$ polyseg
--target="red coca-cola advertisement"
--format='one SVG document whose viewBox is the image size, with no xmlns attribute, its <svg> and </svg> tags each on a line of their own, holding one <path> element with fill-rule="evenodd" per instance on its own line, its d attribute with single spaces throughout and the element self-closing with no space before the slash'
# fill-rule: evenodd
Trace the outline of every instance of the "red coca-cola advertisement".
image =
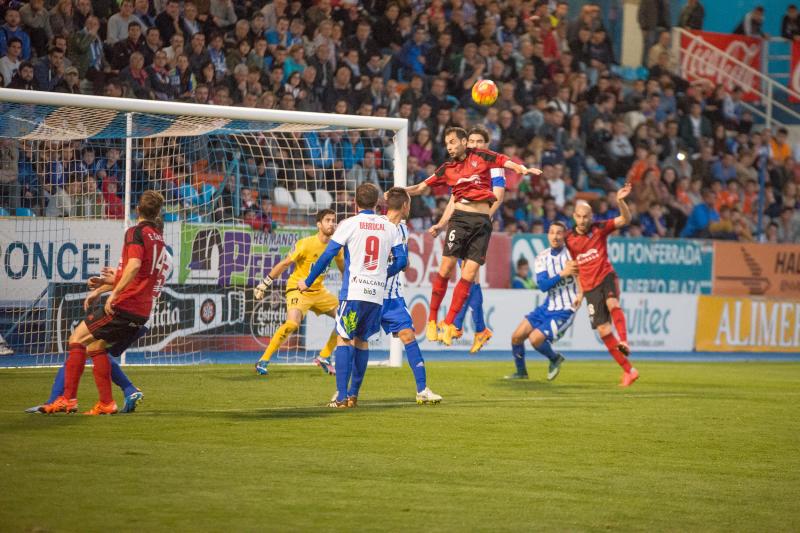
<svg viewBox="0 0 800 533">
<path fill-rule="evenodd" d="M 800 42 L 793 40 L 791 52 L 791 64 L 789 85 L 790 89 L 797 93 L 800 93 Z M 790 94 L 789 99 L 791 103 L 800 103 L 800 98 L 795 97 Z"/>
<path fill-rule="evenodd" d="M 444 244 L 444 237 L 442 233 L 436 239 L 426 232 L 410 232 L 409 237 L 409 264 L 405 273 L 407 285 L 411 287 L 431 287 L 431 278 L 438 270 L 440 266 Z M 480 270 L 480 282 L 484 287 L 497 288 L 510 288 L 510 274 L 508 266 L 511 249 L 511 238 L 506 233 L 492 233 L 486 263 Z"/>
<path fill-rule="evenodd" d="M 716 85 L 721 83 L 729 92 L 738 85 L 746 91 L 742 98 L 747 101 L 758 101 L 759 80 L 756 74 L 761 72 L 762 39 L 740 35 L 698 31 L 693 31 L 689 32 L 698 38 L 692 38 L 685 34 L 681 34 L 681 69 L 684 78 L 690 81 L 705 79 Z M 750 67 L 746 69 L 740 62 Z M 730 57 L 735 58 L 738 62 L 732 61 Z"/>
</svg>

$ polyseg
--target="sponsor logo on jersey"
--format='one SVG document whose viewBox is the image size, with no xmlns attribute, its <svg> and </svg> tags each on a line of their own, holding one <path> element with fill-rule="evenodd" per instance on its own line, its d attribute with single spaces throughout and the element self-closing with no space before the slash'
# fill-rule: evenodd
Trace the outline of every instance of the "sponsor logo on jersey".
<svg viewBox="0 0 800 533">
<path fill-rule="evenodd" d="M 480 177 L 478 174 L 474 174 L 467 178 L 463 178 L 463 177 L 458 179 L 455 185 L 458 185 L 464 183 L 473 183 L 478 182 L 480 181 Z"/>
<path fill-rule="evenodd" d="M 585 252 L 578 255 L 576 259 L 579 265 L 591 262 L 600 258 L 600 256 L 596 248 L 591 248 Z"/>
</svg>

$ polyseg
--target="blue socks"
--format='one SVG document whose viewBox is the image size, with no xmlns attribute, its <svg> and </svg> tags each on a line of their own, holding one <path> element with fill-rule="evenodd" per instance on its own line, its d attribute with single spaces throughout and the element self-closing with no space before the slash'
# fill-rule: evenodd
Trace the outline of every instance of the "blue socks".
<svg viewBox="0 0 800 533">
<path fill-rule="evenodd" d="M 517 373 L 521 375 L 527 375 L 527 372 L 525 360 L 525 351 L 524 344 L 512 344 L 512 352 L 514 356 L 514 360 L 516 367 Z"/>
<path fill-rule="evenodd" d="M 54 402 L 59 396 L 63 395 L 65 380 L 64 381 L 65 371 L 65 367 L 63 364 L 58 370 L 53 384 L 51 389 L 51 393 L 49 399 L 44 403 L 48 404 Z"/>
<path fill-rule="evenodd" d="M 369 357 L 369 350 L 363 350 L 358 348 L 354 348 L 354 365 L 351 382 L 347 396 L 358 396 L 367 369 Z"/>
<path fill-rule="evenodd" d="M 486 328 L 483 310 L 483 298 L 481 286 L 477 283 L 472 286 L 469 296 L 468 305 L 472 312 L 472 315 L 475 326 L 475 332 L 483 332 Z"/>
<path fill-rule="evenodd" d="M 466 315 L 467 309 L 471 309 L 476 333 L 486 329 L 483 311 L 483 299 L 482 290 L 479 283 L 474 283 L 471 288 L 466 303 L 457 315 L 453 322 L 457 329 L 463 329 L 463 324 Z"/>
<path fill-rule="evenodd" d="M 551 344 L 548 340 L 544 340 L 544 342 L 538 347 L 534 347 L 539 353 L 543 355 L 551 361 L 555 362 L 558 356 L 557 355 L 552 348 Z"/>
<path fill-rule="evenodd" d="M 122 390 L 124 395 L 127 396 L 138 390 L 132 383 L 121 368 L 118 362 L 113 358 L 109 358 L 111 366 L 111 380 Z M 53 383 L 50 396 L 46 403 L 51 403 L 64 393 L 64 384 L 65 368 L 63 365 L 58 370 Z"/>
<path fill-rule="evenodd" d="M 353 368 L 355 348 L 351 346 L 337 346 L 335 350 L 335 361 L 337 393 L 337 401 L 341 402 L 345 400 L 348 390 L 348 386 Z"/>
<path fill-rule="evenodd" d="M 411 342 L 405 345 L 408 363 L 413 373 L 417 388 L 417 392 L 421 392 L 427 387 L 426 380 L 426 371 L 421 351 L 416 340 L 412 340 Z"/>
<path fill-rule="evenodd" d="M 115 358 L 110 357 L 111 371 L 111 378 L 114 384 L 115 384 L 121 389 L 126 397 L 138 390 L 132 383 L 124 372 Z"/>
</svg>

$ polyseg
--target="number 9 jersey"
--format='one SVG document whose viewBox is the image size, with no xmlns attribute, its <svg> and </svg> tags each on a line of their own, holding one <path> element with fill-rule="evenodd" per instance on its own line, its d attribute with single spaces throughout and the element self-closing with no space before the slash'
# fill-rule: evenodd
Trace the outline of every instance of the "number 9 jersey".
<svg viewBox="0 0 800 533">
<path fill-rule="evenodd" d="M 339 301 L 362 301 L 382 304 L 387 280 L 390 253 L 393 247 L 403 244 L 403 237 L 397 226 L 386 219 L 369 210 L 365 210 L 354 216 L 346 219 L 339 224 L 331 240 L 344 247 L 344 259 L 345 265 Z"/>
</svg>

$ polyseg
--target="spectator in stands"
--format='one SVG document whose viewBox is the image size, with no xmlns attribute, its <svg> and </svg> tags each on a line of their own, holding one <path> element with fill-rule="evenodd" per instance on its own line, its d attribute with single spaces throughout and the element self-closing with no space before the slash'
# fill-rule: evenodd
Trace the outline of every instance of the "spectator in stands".
<svg viewBox="0 0 800 533">
<path fill-rule="evenodd" d="M 689 114 L 682 117 L 679 127 L 679 135 L 689 149 L 693 152 L 699 151 L 701 140 L 712 136 L 712 130 L 710 121 L 702 113 L 702 108 L 700 103 L 695 101 L 690 106 L 690 110 Z"/>
<path fill-rule="evenodd" d="M 22 24 L 31 39 L 31 43 L 38 57 L 46 54 L 48 49 L 48 44 L 54 36 L 50 24 L 50 14 L 44 6 L 44 0 L 30 0 L 27 4 L 23 4 L 19 11 Z"/>
<path fill-rule="evenodd" d="M 156 26 L 156 17 L 154 16 L 148 0 L 134 0 L 134 9 L 133 14 L 139 21 L 142 27 L 145 31 L 148 29 Z"/>
<path fill-rule="evenodd" d="M 516 263 L 515 274 L 512 280 L 511 287 L 513 289 L 536 289 L 535 281 L 531 277 L 529 262 L 524 257 L 520 257 Z"/>
<path fill-rule="evenodd" d="M 667 30 L 671 27 L 671 23 L 669 3 L 667 0 L 641 0 L 639 5 L 637 17 L 643 37 L 643 56 L 642 63 L 647 65 L 647 51 L 657 42 L 660 31 Z"/>
<path fill-rule="evenodd" d="M 18 38 L 14 37 L 7 42 L 7 51 L 6 55 L 0 58 L 0 76 L 2 76 L 4 86 L 10 85 L 13 78 L 18 71 L 21 64 L 22 42 Z"/>
<path fill-rule="evenodd" d="M 84 28 L 72 36 L 69 48 L 72 62 L 78 69 L 80 77 L 88 81 L 96 94 L 105 85 L 106 77 L 110 72 L 111 67 L 106 60 L 102 43 L 99 37 L 100 25 L 99 19 L 94 16 L 90 16 L 86 19 Z"/>
<path fill-rule="evenodd" d="M 112 46 L 118 42 L 129 38 L 129 27 L 131 23 L 139 25 L 140 29 L 140 36 L 145 29 L 141 25 L 141 21 L 133 13 L 133 0 L 123 0 L 120 4 L 120 11 L 111 16 L 107 23 L 106 42 L 107 46 Z"/>
<path fill-rule="evenodd" d="M 119 185 L 114 179 L 105 179 L 102 183 L 102 195 L 105 205 L 105 217 L 113 219 L 124 219 L 124 204 L 118 194 Z"/>
<path fill-rule="evenodd" d="M 35 69 L 35 77 L 40 90 L 49 91 L 53 91 L 63 78 L 64 68 L 63 62 L 64 58 L 64 50 L 56 47 L 51 47 L 48 51 L 48 55 L 37 63 Z"/>
<path fill-rule="evenodd" d="M 138 21 L 131 21 L 128 26 L 128 30 L 127 38 L 117 41 L 111 48 L 109 62 L 113 69 L 120 71 L 126 67 L 130 60 L 130 56 L 135 52 L 142 52 L 144 43 L 141 26 Z"/>
<path fill-rule="evenodd" d="M 705 188 L 702 193 L 703 202 L 694 207 L 680 236 L 684 238 L 707 238 L 711 237 L 711 232 L 710 228 L 711 224 L 720 221 L 720 216 L 715 207 L 716 201 L 716 194 L 709 188 Z"/>
<path fill-rule="evenodd" d="M 38 84 L 34 76 L 34 66 L 29 62 L 26 61 L 21 63 L 16 75 L 12 79 L 8 87 L 12 89 L 39 90 Z"/>
<path fill-rule="evenodd" d="M 70 36 L 80 28 L 76 26 L 74 19 L 74 9 L 72 0 L 59 0 L 49 13 L 49 23 L 53 35 Z"/>
<path fill-rule="evenodd" d="M 144 55 L 139 52 L 135 52 L 130 56 L 129 65 L 120 71 L 120 80 L 128 90 L 132 91 L 136 98 L 143 99 L 152 99 L 152 86 L 150 77 L 144 66 Z"/>
<path fill-rule="evenodd" d="M 181 22 L 180 11 L 180 3 L 176 0 L 168 0 L 164 10 L 156 17 L 155 22 L 156 26 L 159 30 L 161 38 L 166 42 L 169 42 L 174 34 L 184 32 Z"/>
<path fill-rule="evenodd" d="M 55 92 L 75 94 L 81 94 L 80 79 L 78 69 L 72 66 L 65 69 L 63 78 L 59 84 L 54 88 Z"/>
<path fill-rule="evenodd" d="M 733 31 L 734 34 L 739 34 L 752 37 L 765 38 L 769 36 L 763 32 L 764 12 L 764 7 L 759 5 L 755 7 L 745 15 L 740 23 Z"/>
<path fill-rule="evenodd" d="M 424 70 L 425 58 L 429 47 L 427 33 L 424 27 L 419 26 L 415 29 L 413 39 L 405 43 L 398 56 L 398 60 L 404 71 L 402 76 L 409 77 L 414 74 L 421 76 L 425 74 Z"/>
<path fill-rule="evenodd" d="M 704 8 L 700 0 L 688 0 L 687 3 L 681 11 L 678 22 L 678 26 L 691 30 L 702 30 L 705 13 Z"/>
<path fill-rule="evenodd" d="M 20 14 L 17 9 L 11 8 L 6 11 L 5 18 L 5 24 L 0 27 L 0 56 L 6 55 L 9 41 L 13 38 L 19 39 L 22 44 L 22 51 L 20 58 L 25 61 L 30 60 L 32 55 L 31 44 L 31 40 L 29 34 L 22 28 Z"/>
<path fill-rule="evenodd" d="M 791 40 L 795 40 L 800 39 L 800 17 L 796 5 L 790 3 L 782 19 L 781 30 L 781 36 L 786 39 Z"/>
<path fill-rule="evenodd" d="M 734 155 L 725 151 L 721 158 L 712 164 L 711 171 L 712 176 L 715 180 L 719 180 L 723 185 L 731 181 L 735 181 L 737 178 L 737 174 Z"/>
<path fill-rule="evenodd" d="M 648 210 L 640 216 L 639 220 L 641 227 L 643 237 L 663 237 L 667 236 L 667 225 L 665 217 L 663 213 L 663 209 L 659 202 L 654 201 L 650 203 Z"/>
<path fill-rule="evenodd" d="M 13 209 L 20 207 L 21 187 L 19 180 L 19 145 L 18 141 L 8 138 L 0 138 L 0 205 L 9 209 Z"/>
</svg>

